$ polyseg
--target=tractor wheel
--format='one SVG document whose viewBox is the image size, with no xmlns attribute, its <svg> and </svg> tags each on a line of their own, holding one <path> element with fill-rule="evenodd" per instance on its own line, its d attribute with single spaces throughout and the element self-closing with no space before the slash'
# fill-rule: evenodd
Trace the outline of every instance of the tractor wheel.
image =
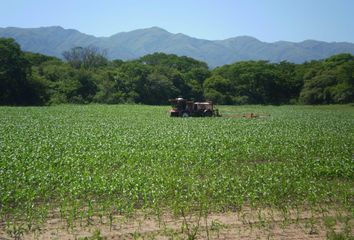
<svg viewBox="0 0 354 240">
<path fill-rule="evenodd" d="M 212 117 L 213 115 L 212 111 L 210 110 L 208 110 L 204 112 L 204 116 L 207 117 Z"/>
<path fill-rule="evenodd" d="M 189 117 L 189 113 L 188 112 L 184 112 L 182 115 L 182 117 Z"/>
</svg>

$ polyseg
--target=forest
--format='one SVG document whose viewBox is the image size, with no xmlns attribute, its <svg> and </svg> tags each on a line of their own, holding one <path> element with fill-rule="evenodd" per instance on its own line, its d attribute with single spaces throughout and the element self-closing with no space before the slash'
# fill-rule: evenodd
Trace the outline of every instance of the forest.
<svg viewBox="0 0 354 240">
<path fill-rule="evenodd" d="M 254 104 L 276 105 L 285 104 L 341 104 L 354 102 L 354 55 L 342 53 L 326 59 L 296 64 L 285 61 L 274 63 L 266 61 L 245 61 L 210 69 L 207 64 L 189 57 L 162 53 L 149 54 L 138 59 L 129 61 L 115 60 L 107 60 L 106 52 L 93 46 L 73 48 L 63 53 L 63 60 L 58 58 L 30 52 L 24 52 L 16 41 L 10 38 L 0 38 L 0 105 L 52 105 L 69 103 L 74 104 L 100 103 L 107 104 L 133 103 L 153 105 L 161 105 L 168 104 L 169 98 L 182 97 L 196 101 L 211 100 L 218 104 L 231 105 Z"/>
</svg>

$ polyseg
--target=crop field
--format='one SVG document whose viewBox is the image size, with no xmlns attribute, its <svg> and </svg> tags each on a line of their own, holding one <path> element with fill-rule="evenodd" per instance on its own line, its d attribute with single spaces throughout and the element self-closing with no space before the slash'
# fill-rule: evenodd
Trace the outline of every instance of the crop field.
<svg viewBox="0 0 354 240">
<path fill-rule="evenodd" d="M 0 235 L 19 239 L 41 231 L 41 226 L 51 218 L 61 219 L 70 230 L 81 224 L 94 225 L 98 218 L 108 226 L 113 226 L 121 216 L 128 219 L 140 215 L 159 218 L 168 214 L 173 219 L 181 219 L 182 226 L 175 231 L 184 232 L 181 238 L 209 238 L 207 218 L 213 214 L 240 213 L 247 209 L 261 209 L 279 211 L 285 219 L 294 209 L 300 214 L 306 211 L 312 216 L 319 213 L 336 211 L 345 225 L 343 236 L 350 236 L 352 232 L 354 205 L 354 107 L 350 105 L 318 106 L 220 106 L 219 110 L 223 117 L 213 118 L 169 118 L 167 106 L 117 105 L 113 106 L 99 105 L 77 106 L 66 105 L 47 107 L 0 107 Z M 246 113 L 258 113 L 260 117 L 251 119 L 232 116 Z M 221 225 L 216 221 L 209 221 L 211 228 Z M 139 238 L 139 231 L 125 238 Z M 196 217 L 195 222 L 190 222 L 191 216 Z M 337 217 L 332 221 L 339 221 Z"/>
</svg>

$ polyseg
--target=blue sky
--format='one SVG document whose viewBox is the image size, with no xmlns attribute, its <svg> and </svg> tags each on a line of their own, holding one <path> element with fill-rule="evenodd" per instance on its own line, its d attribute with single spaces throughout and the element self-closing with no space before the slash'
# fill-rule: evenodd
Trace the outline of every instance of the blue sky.
<svg viewBox="0 0 354 240">
<path fill-rule="evenodd" d="M 354 0 L 124 0 L 0 0 L 0 28 L 9 26 L 20 27 L 58 26 L 76 29 L 82 32 L 98 36 L 109 36 L 119 32 L 158 26 L 174 33 L 183 33 L 193 37 L 215 40 L 245 35 L 253 36 L 263 41 L 272 42 L 280 40 L 297 41 L 312 39 L 327 41 L 341 41 L 354 42 Z"/>
</svg>

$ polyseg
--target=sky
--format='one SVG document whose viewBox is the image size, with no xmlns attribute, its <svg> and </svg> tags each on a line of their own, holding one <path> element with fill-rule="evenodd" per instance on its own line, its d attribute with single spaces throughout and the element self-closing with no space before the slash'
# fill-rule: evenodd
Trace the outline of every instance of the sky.
<svg viewBox="0 0 354 240">
<path fill-rule="evenodd" d="M 44 26 L 61 26 L 65 28 L 76 29 L 84 33 L 97 36 L 110 36 L 116 33 L 155 26 L 163 28 L 172 33 L 183 33 L 192 37 L 214 40 L 219 40 L 239 36 L 252 36 L 266 42 L 273 42 L 282 40 L 297 42 L 310 39 L 332 42 L 354 42 L 354 0 L 0 0 L 0 27 L 19 27 L 30 28 Z"/>
</svg>

